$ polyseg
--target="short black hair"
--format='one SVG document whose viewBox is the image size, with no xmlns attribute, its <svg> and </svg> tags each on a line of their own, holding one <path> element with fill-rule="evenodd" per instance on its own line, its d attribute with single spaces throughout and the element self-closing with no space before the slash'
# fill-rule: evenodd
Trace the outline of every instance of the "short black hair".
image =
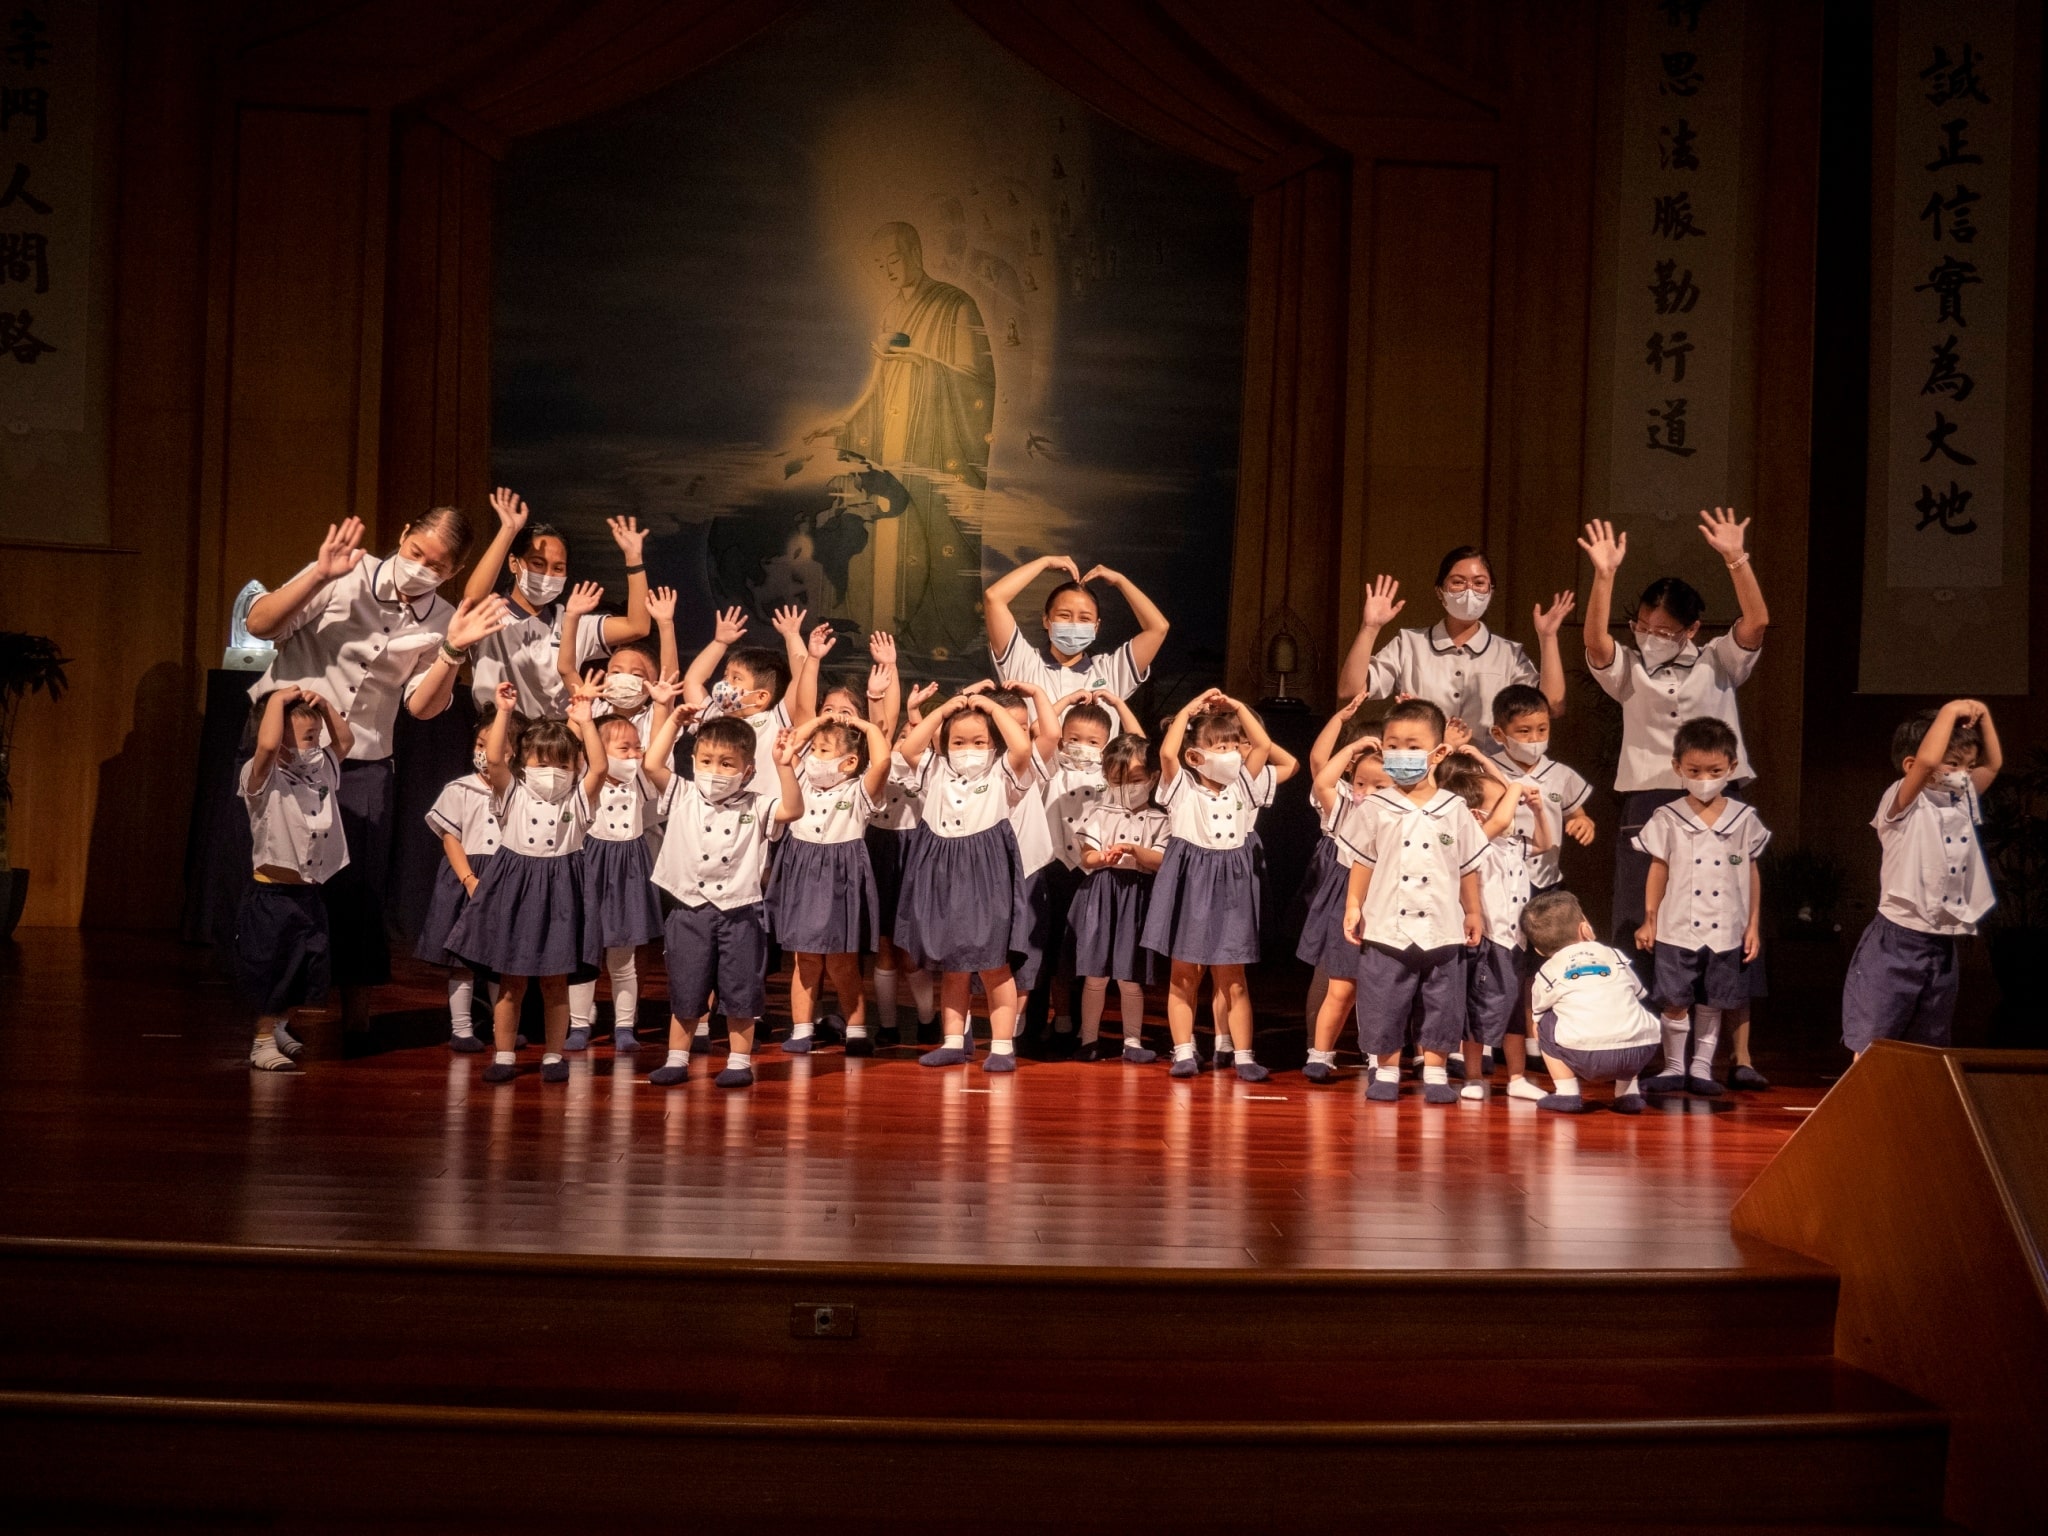
<svg viewBox="0 0 2048 1536">
<path fill-rule="evenodd" d="M 1701 716 L 1684 721 L 1674 735 L 1673 759 L 1679 759 L 1689 752 L 1719 753 L 1727 757 L 1732 765 L 1739 759 L 1739 742 L 1735 732 L 1724 720 L 1710 716 Z"/>
<path fill-rule="evenodd" d="M 1243 718 L 1236 709 L 1222 708 L 1195 715 L 1189 723 L 1186 744 L 1206 751 L 1214 743 L 1241 741 L 1247 739 Z"/>
<path fill-rule="evenodd" d="M 527 756 L 534 757 L 536 766 L 576 768 L 583 758 L 582 741 L 565 720 L 541 719 L 533 722 L 521 733 L 514 759 L 523 769 Z"/>
<path fill-rule="evenodd" d="M 1485 787 L 1491 776 L 1468 755 L 1459 752 L 1448 755 L 1436 769 L 1435 780 L 1439 788 L 1463 799 L 1470 808 L 1476 811 L 1483 809 L 1485 802 Z"/>
<path fill-rule="evenodd" d="M 1549 717 L 1550 707 L 1548 699 L 1536 686 L 1518 683 L 1509 685 L 1498 691 L 1492 702 L 1492 723 L 1504 727 L 1513 721 L 1529 715 L 1540 714 Z"/>
<path fill-rule="evenodd" d="M 1026 695 L 1014 687 L 1001 686 L 987 691 L 987 698 L 999 707 L 1011 710 L 1028 709 L 1030 705 Z"/>
<path fill-rule="evenodd" d="M 630 652 L 639 654 L 652 663 L 657 676 L 660 672 L 660 656 L 657 642 L 651 638 L 643 638 L 621 643 L 611 648 L 613 656 Z"/>
<path fill-rule="evenodd" d="M 1435 585 L 1440 588 L 1444 585 L 1455 566 L 1468 559 L 1476 558 L 1485 565 L 1490 580 L 1495 578 L 1490 559 L 1481 548 L 1469 545 L 1461 545 L 1446 553 L 1440 563 Z"/>
<path fill-rule="evenodd" d="M 742 718 L 731 716 L 717 716 L 703 724 L 696 733 L 696 744 L 731 747 L 750 765 L 754 760 L 757 740 L 754 729 Z"/>
<path fill-rule="evenodd" d="M 1559 889 L 1544 892 L 1532 897 L 1524 909 L 1521 918 L 1521 926 L 1531 945 L 1541 955 L 1547 957 L 1580 939 L 1580 926 L 1587 921 L 1579 900 L 1569 891 Z"/>
<path fill-rule="evenodd" d="M 856 726 L 834 715 L 818 726 L 810 739 L 812 747 L 821 749 L 833 757 L 856 756 L 856 773 L 864 772 L 868 764 L 866 733 Z"/>
<path fill-rule="evenodd" d="M 1706 611 L 1705 599 L 1699 591 L 1681 578 L 1666 576 L 1653 581 L 1644 591 L 1638 603 L 1638 611 L 1662 609 L 1687 628 L 1700 622 Z"/>
<path fill-rule="evenodd" d="M 1062 596 L 1069 593 L 1078 593 L 1086 597 L 1097 606 L 1098 614 L 1100 610 L 1100 603 L 1082 582 L 1069 580 L 1060 583 L 1053 588 L 1046 598 L 1042 613 L 1049 614 L 1055 602 Z"/>
<path fill-rule="evenodd" d="M 782 651 L 767 647 L 746 647 L 733 652 L 727 660 L 739 665 L 747 674 L 756 688 L 767 687 L 774 699 L 779 699 L 787 688 L 791 676 L 787 655 Z"/>
<path fill-rule="evenodd" d="M 1403 722 L 1417 722 L 1427 724 L 1434 734 L 1436 745 L 1443 742 L 1447 728 L 1447 719 L 1443 710 L 1433 702 L 1420 698 L 1411 698 L 1395 704 L 1387 713 L 1382 722 L 1382 729 Z"/>
<path fill-rule="evenodd" d="M 566 537 L 558 527 L 549 523 L 530 520 L 515 536 L 510 549 L 511 558 L 522 558 L 530 553 L 535 543 L 542 538 L 553 538 L 562 543 L 566 556 L 568 545 Z"/>
<path fill-rule="evenodd" d="M 1117 723 L 1103 706 L 1091 702 L 1075 706 L 1069 710 L 1061 723 L 1063 732 L 1067 725 L 1077 723 L 1092 723 L 1100 726 L 1104 732 L 1106 741 L 1116 735 Z"/>
<path fill-rule="evenodd" d="M 1895 770 L 1903 771 L 1905 759 L 1910 756 L 1917 756 L 1920 745 L 1938 717 L 1938 711 L 1926 710 L 1918 713 L 1901 722 L 1894 732 L 1891 745 L 1892 764 Z M 1968 748 L 1981 753 L 1982 739 L 1976 726 L 1958 723 L 1951 729 L 1949 749 Z"/>
</svg>

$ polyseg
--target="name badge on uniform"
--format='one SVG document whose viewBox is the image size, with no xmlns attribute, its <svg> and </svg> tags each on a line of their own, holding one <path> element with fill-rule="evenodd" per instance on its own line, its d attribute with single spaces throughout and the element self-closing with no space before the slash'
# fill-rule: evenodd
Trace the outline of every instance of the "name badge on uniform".
<svg viewBox="0 0 2048 1536">
<path fill-rule="evenodd" d="M 743 813 L 738 816 L 737 825 L 743 826 L 751 824 L 755 819 L 752 813 Z"/>
<path fill-rule="evenodd" d="M 852 809 L 851 802 L 843 800 L 834 804 L 833 809 L 836 811 L 847 811 Z"/>
<path fill-rule="evenodd" d="M 988 790 L 989 786 L 985 782 L 975 786 L 971 793 L 978 794 L 985 794 Z"/>
<path fill-rule="evenodd" d="M 1744 855 L 1738 852 L 1731 852 L 1728 856 L 1728 863 L 1732 866 L 1741 865 L 1744 861 Z"/>
<path fill-rule="evenodd" d="M 1439 835 L 1440 844 L 1444 846 L 1450 846 L 1453 840 L 1452 835 L 1447 833 L 1443 833 Z"/>
<path fill-rule="evenodd" d="M 1550 792 L 1547 797 L 1550 802 L 1554 805 L 1560 805 L 1562 797 L 1560 793 L 1556 792 Z"/>
</svg>

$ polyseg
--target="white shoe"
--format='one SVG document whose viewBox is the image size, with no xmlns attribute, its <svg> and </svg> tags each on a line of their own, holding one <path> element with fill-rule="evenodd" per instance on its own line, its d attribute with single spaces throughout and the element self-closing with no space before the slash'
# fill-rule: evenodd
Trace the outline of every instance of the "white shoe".
<svg viewBox="0 0 2048 1536">
<path fill-rule="evenodd" d="M 1543 1100 L 1547 1095 L 1545 1090 L 1529 1081 L 1526 1077 L 1515 1077 L 1510 1080 L 1507 1091 L 1509 1097 L 1533 1102 Z"/>
<path fill-rule="evenodd" d="M 253 1070 L 272 1072 L 295 1072 L 299 1070 L 294 1062 L 278 1048 L 273 1038 L 266 1038 L 254 1043 L 249 1058 L 249 1064 Z"/>
<path fill-rule="evenodd" d="M 1489 1086 L 1484 1080 L 1479 1081 L 1467 1081 L 1460 1089 L 1460 1100 L 1484 1102 L 1489 1096 Z"/>
</svg>

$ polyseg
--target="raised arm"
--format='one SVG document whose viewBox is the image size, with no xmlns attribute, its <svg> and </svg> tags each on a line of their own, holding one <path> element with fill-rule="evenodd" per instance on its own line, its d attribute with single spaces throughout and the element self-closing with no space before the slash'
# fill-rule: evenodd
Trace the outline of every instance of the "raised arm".
<svg viewBox="0 0 2048 1536">
<path fill-rule="evenodd" d="M 499 486 L 491 495 L 490 503 L 499 520 L 498 527 L 486 548 L 479 556 L 466 579 L 463 595 L 469 601 L 480 601 L 493 593 L 500 574 L 506 567 L 512 545 L 531 516 L 527 503 L 508 488 Z"/>
<path fill-rule="evenodd" d="M 245 621 L 250 634 L 257 639 L 274 640 L 318 592 L 336 578 L 354 569 L 365 555 L 361 547 L 364 529 L 360 519 L 351 517 L 329 527 L 312 563 L 278 588 L 259 599 L 249 609 Z"/>
<path fill-rule="evenodd" d="M 457 607 L 449 623 L 448 630 L 427 668 L 420 673 L 404 695 L 404 708 L 416 719 L 431 719 L 443 711 L 452 699 L 454 686 L 470 648 L 505 626 L 510 621 L 510 608 L 503 596 L 491 595 L 476 603 L 466 597 Z"/>
<path fill-rule="evenodd" d="M 485 736 L 486 776 L 495 797 L 501 797 L 509 791 L 513 781 L 510 726 L 519 702 L 517 687 L 507 680 L 496 687 L 494 698 L 497 711 Z"/>
<path fill-rule="evenodd" d="M 658 644 L 658 676 L 667 677 L 680 673 L 681 665 L 674 620 L 677 602 L 676 589 L 664 587 L 650 592 L 648 599 L 648 611 L 656 629 Z"/>
<path fill-rule="evenodd" d="M 1405 601 L 1398 598 L 1399 582 L 1388 576 L 1380 574 L 1368 590 L 1363 605 L 1361 623 L 1340 670 L 1336 689 L 1340 696 L 1352 696 L 1367 693 L 1370 665 L 1381 630 L 1395 619 L 1405 606 Z"/>
<path fill-rule="evenodd" d="M 745 637 L 747 622 L 741 609 L 732 607 L 717 614 L 713 639 L 693 658 L 682 679 L 683 697 L 688 704 L 701 708 L 708 701 L 710 680 L 721 664 L 729 648 Z"/>
<path fill-rule="evenodd" d="M 1016 634 L 1017 626 L 1010 604 L 1041 575 L 1049 569 L 1063 569 L 1077 582 L 1082 579 L 1078 565 L 1070 556 L 1046 555 L 1020 565 L 988 585 L 984 593 L 984 618 L 992 654 L 1000 657 L 1007 651 Z"/>
<path fill-rule="evenodd" d="M 879 804 L 885 792 L 890 768 L 889 735 L 876 723 L 863 718 L 856 718 L 852 723 L 863 732 L 867 745 L 869 763 L 862 776 L 863 789 L 870 801 Z"/>
<path fill-rule="evenodd" d="M 555 648 L 558 675 L 572 695 L 581 681 L 577 668 L 577 636 L 584 618 L 595 611 L 602 599 L 603 591 L 601 584 L 594 582 L 579 582 L 570 588 L 565 598 L 561 628 L 562 640 Z"/>
<path fill-rule="evenodd" d="M 673 774 L 672 761 L 675 744 L 682 725 L 697 712 L 695 707 L 677 708 L 677 702 L 682 694 L 682 684 L 671 672 L 650 686 L 650 694 L 654 701 L 650 734 L 643 753 L 642 770 L 658 793 L 665 792 Z"/>
<path fill-rule="evenodd" d="M 607 617 L 604 621 L 603 633 L 606 645 L 616 647 L 642 638 L 650 632 L 651 622 L 648 601 L 649 592 L 644 563 L 644 545 L 647 535 L 632 516 L 608 518 L 608 528 L 624 559 L 627 582 L 627 607 L 625 615 Z"/>
<path fill-rule="evenodd" d="M 1989 731 L 1989 712 L 1981 702 L 1969 699 L 1957 699 L 1944 704 L 1914 751 L 1912 765 L 1906 769 L 1891 810 L 1893 817 L 1901 816 L 1935 775 L 1942 772 L 1954 731 L 1958 726 L 1978 723 L 1985 731 L 1982 755 L 1994 759 L 1989 765 L 1989 773 L 1979 784 L 1974 774 L 1984 772 L 1987 764 L 1981 761 L 1971 779 L 1980 790 L 1989 785 L 2002 763 L 1995 734 Z"/>
<path fill-rule="evenodd" d="M 793 605 L 776 608 L 770 626 L 783 637 L 790 680 L 782 701 L 793 723 L 799 723 L 815 714 L 816 676 L 810 677 L 810 705 L 803 706 L 801 693 L 810 656 L 803 629 L 808 610 Z"/>
<path fill-rule="evenodd" d="M 1533 829 L 1529 844 L 1531 851 L 1539 853 L 1550 851 L 1556 841 L 1542 807 L 1542 792 L 1538 786 L 1525 783 L 1511 787 L 1532 813 Z"/>
<path fill-rule="evenodd" d="M 1977 701 L 1969 701 L 1974 705 L 1975 713 L 1973 722 L 1978 729 L 1980 741 L 1979 761 L 1972 773 L 1972 784 L 1980 794 L 1987 790 L 2003 767 L 2002 749 L 1991 714 L 1987 706 Z"/>
<path fill-rule="evenodd" d="M 1312 782 L 1319 782 L 1323 770 L 1329 761 L 1344 726 L 1353 717 L 1366 700 L 1367 694 L 1360 690 L 1328 720 L 1312 744 L 1309 763 L 1313 777 Z"/>
<path fill-rule="evenodd" d="M 792 676 L 792 684 L 787 697 L 792 724 L 800 724 L 816 716 L 819 686 L 823 661 L 838 644 L 837 637 L 829 623 L 821 623 L 811 630 L 804 651 L 801 672 Z"/>
<path fill-rule="evenodd" d="M 1014 775 L 1023 773 L 1030 761 L 1033 750 L 1033 738 L 1008 710 L 997 704 L 985 693 L 969 695 L 970 707 L 980 708 L 989 718 L 1005 745 L 1010 772 Z"/>
<path fill-rule="evenodd" d="M 590 699 L 580 697 L 571 701 L 566 717 L 582 745 L 586 763 L 582 786 L 585 797 L 594 804 L 608 776 L 608 755 L 595 725 Z"/>
<path fill-rule="evenodd" d="M 304 696 L 316 702 L 321 712 L 333 751 L 338 760 L 346 760 L 352 750 L 353 734 L 346 718 L 327 697 L 311 688 L 302 690 Z"/>
<path fill-rule="evenodd" d="M 884 632 L 873 632 L 869 637 L 871 664 L 866 691 L 867 717 L 881 729 L 885 741 L 884 759 L 887 755 L 886 743 L 894 740 L 902 712 L 903 695 L 900 675 L 896 663 L 896 647 L 892 636 Z"/>
<path fill-rule="evenodd" d="M 1094 701 L 1108 704 L 1119 719 L 1123 733 L 1145 738 L 1149 734 L 1140 720 L 1124 698 L 1106 690 L 1100 690 L 1094 696 Z"/>
<path fill-rule="evenodd" d="M 1326 757 L 1321 767 L 1316 769 L 1312 779 L 1311 794 L 1319 808 L 1328 811 L 1334 802 L 1338 787 L 1349 776 L 1358 758 L 1366 752 L 1381 750 L 1381 744 L 1376 737 L 1361 736 Z"/>
<path fill-rule="evenodd" d="M 1768 609 L 1760 589 L 1750 552 L 1745 549 L 1746 532 L 1751 520 L 1746 518 L 1738 521 L 1734 508 L 1717 508 L 1701 511 L 1701 534 L 1729 568 L 1741 614 L 1732 631 L 1738 644 L 1751 651 L 1761 647 L 1770 622 Z"/>
<path fill-rule="evenodd" d="M 255 747 L 238 793 L 253 796 L 264 788 L 275 766 L 283 743 L 285 715 L 288 706 L 302 695 L 299 689 L 286 687 L 274 690 L 265 697 L 257 731 Z"/>
<path fill-rule="evenodd" d="M 1181 771 L 1180 756 L 1189 720 L 1200 709 L 1221 696 L 1219 690 L 1210 689 L 1190 699 L 1172 719 L 1164 731 L 1160 746 L 1161 786 L 1172 782 Z"/>
<path fill-rule="evenodd" d="M 1006 685 L 1024 695 L 1031 706 L 1032 727 L 1028 734 L 1045 762 L 1050 763 L 1057 749 L 1061 733 L 1061 722 L 1068 700 L 1055 703 L 1041 687 L 1027 681 L 1018 680 Z"/>
<path fill-rule="evenodd" d="M 946 718 L 970 706 L 971 695 L 954 695 L 911 725 L 897 744 L 896 753 L 906 766 L 915 770 L 935 742 Z"/>
<path fill-rule="evenodd" d="M 1617 537 L 1610 522 L 1596 519 L 1588 523 L 1578 545 L 1586 554 L 1593 571 L 1582 627 L 1584 653 L 1590 669 L 1603 670 L 1614 661 L 1615 647 L 1610 628 L 1616 575 L 1626 555 L 1627 537 L 1625 532 Z"/>
<path fill-rule="evenodd" d="M 776 820 L 785 824 L 796 821 L 804 813 L 803 793 L 795 772 L 796 759 L 823 720 L 815 716 L 800 726 L 784 732 L 775 745 L 772 755 L 776 766 L 780 791 L 780 798 L 774 812 Z"/>
<path fill-rule="evenodd" d="M 1170 622 L 1146 594 L 1126 576 L 1099 563 L 1081 578 L 1084 584 L 1100 578 L 1116 587 L 1123 596 L 1140 626 L 1140 632 L 1131 642 L 1133 663 L 1140 675 L 1149 670 L 1170 629 Z"/>
<path fill-rule="evenodd" d="M 1534 610 L 1534 626 L 1539 642 L 1539 687 L 1547 702 L 1553 719 L 1561 717 L 1565 713 L 1566 681 L 1561 659 L 1559 635 L 1563 623 L 1576 606 L 1576 595 L 1567 591 L 1555 593 L 1551 607 L 1545 610 L 1539 603 Z"/>
<path fill-rule="evenodd" d="M 1249 777 L 1255 778 L 1270 764 L 1275 770 L 1277 782 L 1287 782 L 1299 767 L 1298 760 L 1272 741 L 1256 711 L 1244 703 L 1219 694 L 1216 701 L 1236 711 L 1243 725 L 1249 750 L 1244 754 L 1243 771 Z"/>
</svg>

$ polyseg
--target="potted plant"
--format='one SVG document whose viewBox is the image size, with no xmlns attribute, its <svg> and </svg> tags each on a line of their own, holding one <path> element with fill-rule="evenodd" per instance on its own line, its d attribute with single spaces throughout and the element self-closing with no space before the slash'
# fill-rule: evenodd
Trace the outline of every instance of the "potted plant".
<svg viewBox="0 0 2048 1536">
<path fill-rule="evenodd" d="M 2048 943 L 2048 749 L 2036 748 L 2026 758 L 2008 767 L 1982 801 L 1980 839 L 1992 872 L 1998 902 L 1987 923 L 1991 966 L 2002 997 L 1993 1024 L 1993 1043 L 2004 1046 L 2048 1047 L 2048 1013 L 2038 988 L 2039 959 Z"/>
<path fill-rule="evenodd" d="M 61 697 L 69 683 L 65 671 L 69 661 L 48 637 L 0 631 L 0 939 L 12 935 L 24 908 L 29 887 L 29 871 L 12 867 L 8 834 L 8 814 L 12 796 L 10 771 L 12 739 L 21 704 L 30 694 L 45 693 L 54 700 Z"/>
</svg>

